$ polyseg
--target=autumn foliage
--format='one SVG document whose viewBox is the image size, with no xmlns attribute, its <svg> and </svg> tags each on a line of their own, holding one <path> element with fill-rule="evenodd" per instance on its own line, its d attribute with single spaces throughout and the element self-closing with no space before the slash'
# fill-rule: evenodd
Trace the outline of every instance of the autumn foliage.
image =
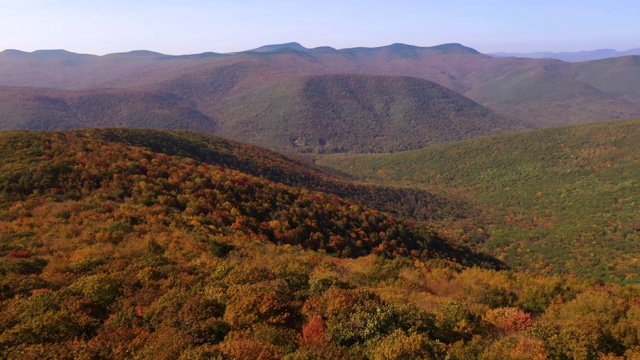
<svg viewBox="0 0 640 360">
<path fill-rule="evenodd" d="M 420 223 L 412 224 L 335 195 L 289 186 L 216 164 L 107 141 L 87 132 L 51 133 L 18 133 L 0 135 L 0 357 L 20 359 L 46 358 L 281 359 L 436 359 L 474 357 L 491 359 L 560 358 L 594 359 L 603 356 L 636 356 L 640 345 L 640 291 L 633 286 L 604 285 L 569 277 L 545 277 L 511 271 L 462 266 L 446 249 L 444 240 L 436 238 Z M 472 252 L 452 253 L 473 263 Z"/>
</svg>

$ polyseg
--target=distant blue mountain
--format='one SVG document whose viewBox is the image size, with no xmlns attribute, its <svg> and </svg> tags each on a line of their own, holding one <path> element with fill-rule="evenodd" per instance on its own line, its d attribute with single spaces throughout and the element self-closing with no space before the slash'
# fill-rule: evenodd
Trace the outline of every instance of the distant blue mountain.
<svg viewBox="0 0 640 360">
<path fill-rule="evenodd" d="M 283 49 L 292 49 L 302 51 L 309 50 L 297 42 L 291 42 L 289 43 L 279 44 L 275 44 L 263 46 L 255 49 L 250 50 L 250 51 L 255 52 L 270 52 Z"/>
<path fill-rule="evenodd" d="M 537 59 L 546 58 L 558 59 L 563 61 L 572 62 L 578 62 L 618 57 L 633 55 L 640 55 L 640 48 L 638 48 L 620 52 L 612 49 L 601 49 L 589 51 L 571 52 L 544 52 L 522 53 L 507 53 L 503 52 L 488 54 L 495 57 L 510 57 L 533 58 Z"/>
</svg>

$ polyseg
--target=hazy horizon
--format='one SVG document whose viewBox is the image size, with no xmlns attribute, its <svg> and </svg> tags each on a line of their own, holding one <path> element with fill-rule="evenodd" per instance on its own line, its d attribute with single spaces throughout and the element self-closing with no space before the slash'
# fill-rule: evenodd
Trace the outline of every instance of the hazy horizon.
<svg viewBox="0 0 640 360">
<path fill-rule="evenodd" d="M 640 13 L 640 4 L 617 0 L 587 5 L 578 0 L 556 1 L 526 1 L 514 3 L 501 0 L 478 2 L 463 0 L 444 3 L 412 0 L 401 0 L 393 2 L 356 0 L 347 2 L 334 1 L 316 2 L 281 0 L 266 3 L 254 0 L 235 2 L 192 0 L 142 0 L 132 4 L 123 0 L 101 1 L 60 0 L 53 4 L 45 0 L 23 0 L 18 3 L 8 0 L 0 0 L 0 31 L 11 36 L 0 38 L 0 50 L 9 49 L 28 51 L 47 49 L 62 49 L 73 52 L 100 55 L 138 50 L 146 50 L 175 55 L 209 52 L 229 53 L 253 49 L 264 45 L 297 42 L 308 48 L 330 46 L 338 49 L 356 47 L 375 47 L 398 43 L 420 46 L 433 46 L 445 43 L 460 43 L 484 53 L 508 52 L 512 53 L 589 51 L 600 49 L 612 49 L 623 51 L 640 47 L 640 33 L 637 28 L 637 18 Z"/>
<path fill-rule="evenodd" d="M 177 53 L 171 54 L 143 48 L 139 49 L 132 49 L 124 51 L 117 51 L 97 54 L 86 52 L 78 52 L 63 48 L 46 48 L 30 50 L 26 50 L 13 48 L 0 49 L 0 52 L 7 51 L 17 51 L 31 53 L 41 51 L 69 51 L 67 52 L 83 55 L 88 55 L 103 56 L 113 54 L 143 51 L 155 52 L 163 55 L 174 56 L 193 55 L 205 53 L 233 54 L 256 49 L 264 46 L 279 45 L 283 45 L 291 43 L 297 43 L 308 49 L 312 50 L 317 47 L 309 47 L 297 41 L 287 41 L 287 42 L 268 44 L 264 44 L 255 48 L 241 50 L 227 53 L 214 50 L 209 50 L 196 53 Z M 640 47 L 635 48 L 623 49 L 600 48 L 571 51 L 546 51 L 542 50 L 538 51 L 510 51 L 480 52 L 484 54 L 492 54 L 499 55 L 503 54 L 512 55 L 531 55 L 554 54 L 559 55 L 563 54 L 584 53 L 606 50 L 610 50 L 622 53 L 627 51 L 640 49 Z M 383 45 L 367 47 L 365 46 L 357 46 L 341 48 L 336 48 L 336 50 L 340 50 L 363 47 L 368 48 L 372 48 L 388 46 L 392 43 Z M 421 47 L 431 47 L 445 44 L 425 45 Z M 461 45 L 478 50 L 463 43 L 459 43 Z M 414 44 L 402 43 L 403 44 L 413 46 L 419 46 Z"/>
</svg>

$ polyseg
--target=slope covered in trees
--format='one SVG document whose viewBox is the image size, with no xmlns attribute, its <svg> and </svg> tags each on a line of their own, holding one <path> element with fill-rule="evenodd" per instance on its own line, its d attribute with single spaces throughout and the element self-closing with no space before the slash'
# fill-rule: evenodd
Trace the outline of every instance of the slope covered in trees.
<svg viewBox="0 0 640 360">
<path fill-rule="evenodd" d="M 301 187 L 314 191 L 319 191 L 339 196 L 369 207 L 406 218 L 411 218 L 421 221 L 427 221 L 432 225 L 436 222 L 443 222 L 450 226 L 452 222 L 460 221 L 455 227 L 461 233 L 453 238 L 451 234 L 445 237 L 450 240 L 457 240 L 461 237 L 471 237 L 480 241 L 484 237 L 479 233 L 473 234 L 475 229 L 482 226 L 482 209 L 472 206 L 457 196 L 444 193 L 435 194 L 417 188 L 395 187 L 359 184 L 344 178 L 343 174 L 331 174 L 311 164 L 308 159 L 301 157 L 294 158 L 262 148 L 214 136 L 189 132 L 168 131 L 141 129 L 97 129 L 89 131 L 93 137 L 104 140 L 132 146 L 148 148 L 155 152 L 191 158 L 200 162 L 218 165 L 295 187 Z"/>
<path fill-rule="evenodd" d="M 403 254 L 429 257 L 450 252 L 453 257 L 462 260 L 465 254 L 457 254 L 452 247 L 431 235 L 427 229 L 412 230 L 414 225 L 401 222 L 390 216 L 363 207 L 335 196 L 310 191 L 302 187 L 290 187 L 225 167 L 223 162 L 202 163 L 191 158 L 176 157 L 97 139 L 107 136 L 105 131 L 34 133 L 23 132 L 5 133 L 0 144 L 2 173 L 0 181 L 7 218 L 12 218 L 10 209 L 15 201 L 27 201 L 36 196 L 48 205 L 56 202 L 99 200 L 114 204 L 128 203 L 132 208 L 134 219 L 136 211 L 146 212 L 153 208 L 166 214 L 158 225 L 173 227 L 192 224 L 211 235 L 230 235 L 238 232 L 247 237 L 306 247 L 346 256 L 358 256 L 378 251 L 392 257 Z M 117 225 L 133 231 L 139 220 L 133 219 Z"/>
<path fill-rule="evenodd" d="M 470 356 L 490 359 L 559 358 L 591 359 L 601 356 L 637 356 L 640 343 L 637 333 L 640 293 L 636 287 L 602 286 L 584 280 L 464 267 L 458 262 L 477 263 L 472 253 L 440 241 L 420 226 L 333 196 L 268 180 L 279 175 L 292 183 L 317 173 L 312 168 L 287 178 L 278 169 L 303 166 L 269 151 L 192 133 L 118 129 L 65 132 L 8 132 L 0 136 L 0 357 L 20 359 L 47 358 L 74 359 L 111 358 L 221 359 L 346 359 L 459 358 Z M 231 168 L 252 168 L 257 160 L 261 178 Z"/>
<path fill-rule="evenodd" d="M 13 87 L 0 87 L 0 127 L 5 130 L 25 129 L 38 130 L 59 130 L 84 128 L 119 127 L 142 128 L 152 126 L 167 129 L 180 129 L 212 133 L 216 128 L 216 120 L 166 94 L 136 90 L 104 90 L 70 91 L 50 89 Z"/>
<path fill-rule="evenodd" d="M 303 152 L 385 152 L 412 149 L 469 138 L 519 129 L 516 123 L 500 116 L 457 93 L 429 81 L 415 78 L 401 77 L 353 75 L 324 75 L 302 77 L 257 88 L 237 96 L 230 97 L 221 103 L 221 113 L 220 134 L 225 136 L 281 150 Z"/>
<path fill-rule="evenodd" d="M 0 357 L 19 359 L 47 358 L 312 359 L 359 358 L 365 359 L 442 358 L 478 357 L 483 358 L 596 358 L 600 356 L 637 356 L 640 343 L 637 331 L 640 293 L 636 287 L 602 286 L 583 280 L 460 266 L 460 262 L 480 264 L 481 256 L 439 240 L 423 227 L 327 194 L 271 181 L 276 178 L 331 187 L 342 182 L 270 151 L 193 133 L 121 129 L 62 132 L 7 132 L 0 136 Z M 289 177 L 282 169 L 300 170 Z"/>
<path fill-rule="evenodd" d="M 37 130 L 112 127 L 146 127 L 189 130 L 217 134 L 283 151 L 296 152 L 382 152 L 412 149 L 478 136 L 517 130 L 525 127 L 496 114 L 467 98 L 432 82 L 415 78 L 351 75 L 338 75 L 294 77 L 292 73 L 282 75 L 289 80 L 276 80 L 282 74 L 270 67 L 244 63 L 221 67 L 210 73 L 184 76 L 149 90 L 131 89 L 109 89 L 76 91 L 26 88 L 0 88 L 0 129 L 30 129 Z"/>
<path fill-rule="evenodd" d="M 544 130 L 512 135 L 470 140 L 430 149 L 387 155 L 326 157 L 321 159 L 322 164 L 329 165 L 360 179 L 386 183 L 398 183 L 423 187 L 432 191 L 440 187 L 455 187 L 486 210 L 490 234 L 483 247 L 510 265 L 540 272 L 569 274 L 597 278 L 607 281 L 638 282 L 638 262 L 636 250 L 638 239 L 638 186 L 640 150 L 637 139 L 640 135 L 640 121 L 631 121 Z"/>
</svg>

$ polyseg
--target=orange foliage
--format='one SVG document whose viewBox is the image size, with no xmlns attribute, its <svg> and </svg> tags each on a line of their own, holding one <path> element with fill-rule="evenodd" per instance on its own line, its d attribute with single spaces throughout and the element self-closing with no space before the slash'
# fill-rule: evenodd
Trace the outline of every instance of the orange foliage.
<svg viewBox="0 0 640 360">
<path fill-rule="evenodd" d="M 302 344 L 309 346 L 312 345 L 321 345 L 327 343 L 326 334 L 326 326 L 324 322 L 321 317 L 316 315 L 309 318 L 308 322 L 303 326 L 302 331 Z"/>
</svg>

